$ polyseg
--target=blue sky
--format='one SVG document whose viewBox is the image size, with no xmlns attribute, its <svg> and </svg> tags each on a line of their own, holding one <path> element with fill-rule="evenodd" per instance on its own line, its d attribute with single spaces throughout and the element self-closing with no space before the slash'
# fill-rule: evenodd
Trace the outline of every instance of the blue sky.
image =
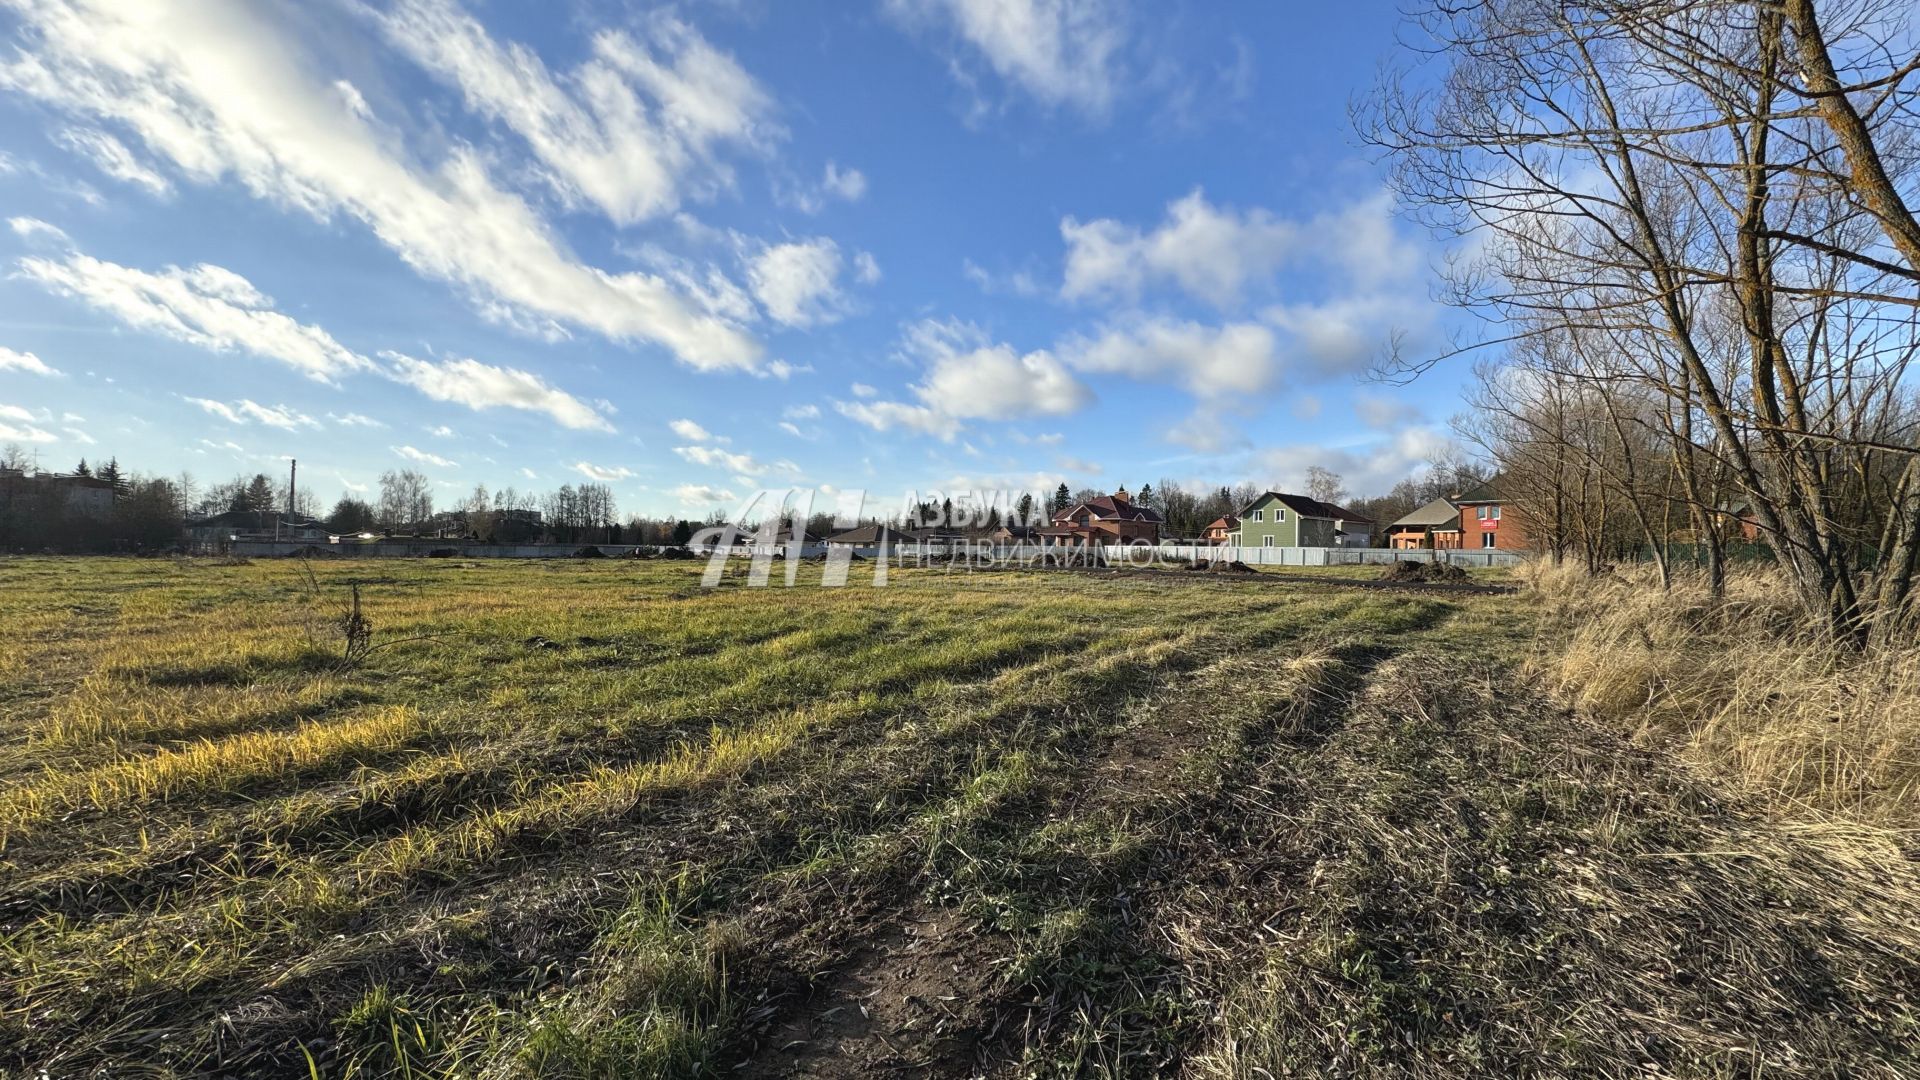
<svg viewBox="0 0 1920 1080">
<path fill-rule="evenodd" d="M 322 498 L 371 490 L 383 469 L 420 468 L 452 503 L 478 483 L 538 490 L 591 478 L 611 485 L 625 513 L 702 515 L 763 487 L 863 488 L 890 505 L 905 491 L 1245 482 L 1296 488 L 1308 465 L 1331 466 L 1360 494 L 1382 489 L 1444 447 L 1462 372 L 1444 369 L 1404 388 L 1364 378 L 1391 333 L 1432 349 L 1448 325 L 1429 295 L 1439 244 L 1399 218 L 1345 111 L 1396 46 L 1392 4 L 1295 5 L 1107 0 L 849 0 L 845 3 L 402 0 L 124 4 L 115 0 L 0 0 L 0 441 L 22 442 L 50 468 L 113 455 L 140 469 L 216 480 L 300 461 L 302 481 Z"/>
</svg>

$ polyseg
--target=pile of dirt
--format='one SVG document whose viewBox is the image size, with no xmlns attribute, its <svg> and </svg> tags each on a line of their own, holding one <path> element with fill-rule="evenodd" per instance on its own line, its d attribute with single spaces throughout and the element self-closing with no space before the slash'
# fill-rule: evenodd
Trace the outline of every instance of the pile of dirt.
<svg viewBox="0 0 1920 1080">
<path fill-rule="evenodd" d="M 337 550 L 309 544 L 282 554 L 281 558 L 308 558 L 312 557 L 327 558 L 340 558 L 344 556 Z M 244 556 L 238 556 L 234 558 L 244 559 Z M 236 565 L 244 565 L 244 563 L 236 563 Z"/>
<path fill-rule="evenodd" d="M 605 554 L 598 546 L 588 545 L 576 550 L 573 554 L 573 558 L 591 559 L 606 558 Z"/>
<path fill-rule="evenodd" d="M 1216 560 L 1211 562 L 1203 561 L 1195 561 L 1191 569 L 1198 572 L 1247 574 L 1259 573 L 1254 568 L 1239 560 Z"/>
<path fill-rule="evenodd" d="M 658 558 L 669 560 L 689 560 L 697 557 L 693 552 L 684 547 L 667 547 L 659 553 Z"/>
<path fill-rule="evenodd" d="M 1451 563 L 1418 561 L 1399 561 L 1390 565 L 1379 580 L 1398 583 L 1435 583 L 1462 584 L 1469 582 L 1469 576 L 1464 569 Z"/>
</svg>

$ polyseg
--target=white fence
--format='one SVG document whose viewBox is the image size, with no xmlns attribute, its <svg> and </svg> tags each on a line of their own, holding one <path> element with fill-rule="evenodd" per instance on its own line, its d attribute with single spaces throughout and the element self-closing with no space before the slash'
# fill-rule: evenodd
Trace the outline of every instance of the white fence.
<svg viewBox="0 0 1920 1080">
<path fill-rule="evenodd" d="M 1466 568 L 1518 565 L 1526 557 L 1520 552 L 1496 550 L 1404 550 L 1369 548 L 1252 547 L 1156 544 L 1103 548 L 1108 565 L 1131 561 L 1142 563 L 1171 559 L 1240 561 L 1250 565 L 1310 567 L 1437 560 Z M 251 541 L 232 542 L 232 553 L 261 557 L 286 556 L 314 552 L 324 555 L 367 558 L 426 557 L 437 551 L 461 558 L 568 558 L 589 546 L 609 557 L 629 557 L 643 551 L 661 551 L 657 546 L 622 544 L 555 544 L 493 545 L 419 541 L 348 543 L 333 544 Z M 1029 544 L 1003 545 L 957 542 L 896 545 L 888 551 L 889 559 L 906 563 L 968 560 L 979 565 L 1036 565 L 1051 553 L 1068 565 L 1093 563 L 1090 549 Z M 829 550 L 827 545 L 812 543 L 800 546 L 800 557 L 816 557 Z M 857 546 L 852 552 L 869 561 L 880 553 L 877 546 Z M 731 553 L 738 557 L 751 557 L 757 549 L 736 544 Z"/>
</svg>

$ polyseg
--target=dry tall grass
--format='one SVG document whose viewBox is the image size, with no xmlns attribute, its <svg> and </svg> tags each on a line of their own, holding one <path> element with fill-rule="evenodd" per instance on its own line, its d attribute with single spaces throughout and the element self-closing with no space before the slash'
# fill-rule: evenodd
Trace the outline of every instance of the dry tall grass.
<svg viewBox="0 0 1920 1080">
<path fill-rule="evenodd" d="M 1713 603 L 1703 583 L 1683 578 L 1664 593 L 1649 568 L 1593 578 L 1570 567 L 1533 566 L 1525 574 L 1557 631 L 1535 666 L 1562 699 L 1597 718 L 1626 725 L 1644 738 L 1684 750 L 1695 762 L 1763 796 L 1782 814 L 1902 829 L 1920 825 L 1920 643 L 1855 655 L 1821 640 L 1798 613 L 1788 586 L 1772 570 L 1744 570 L 1729 581 L 1725 602 Z"/>
</svg>

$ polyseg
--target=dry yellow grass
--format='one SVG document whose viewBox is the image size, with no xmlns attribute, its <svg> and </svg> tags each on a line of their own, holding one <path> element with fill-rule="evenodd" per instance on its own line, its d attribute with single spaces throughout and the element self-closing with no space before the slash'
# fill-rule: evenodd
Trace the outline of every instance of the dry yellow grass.
<svg viewBox="0 0 1920 1080">
<path fill-rule="evenodd" d="M 1769 570 L 1745 570 L 1731 578 L 1724 603 L 1715 604 L 1701 582 L 1682 578 L 1671 592 L 1662 592 L 1650 572 L 1627 571 L 1596 579 L 1565 567 L 1536 566 L 1526 576 L 1560 630 L 1535 665 L 1560 697 L 1593 716 L 1627 726 L 1643 739 L 1681 747 L 1693 761 L 1760 794 L 1783 814 L 1905 829 L 1920 823 L 1920 644 L 1855 654 L 1834 647 L 1803 627 L 1787 585 Z"/>
</svg>

